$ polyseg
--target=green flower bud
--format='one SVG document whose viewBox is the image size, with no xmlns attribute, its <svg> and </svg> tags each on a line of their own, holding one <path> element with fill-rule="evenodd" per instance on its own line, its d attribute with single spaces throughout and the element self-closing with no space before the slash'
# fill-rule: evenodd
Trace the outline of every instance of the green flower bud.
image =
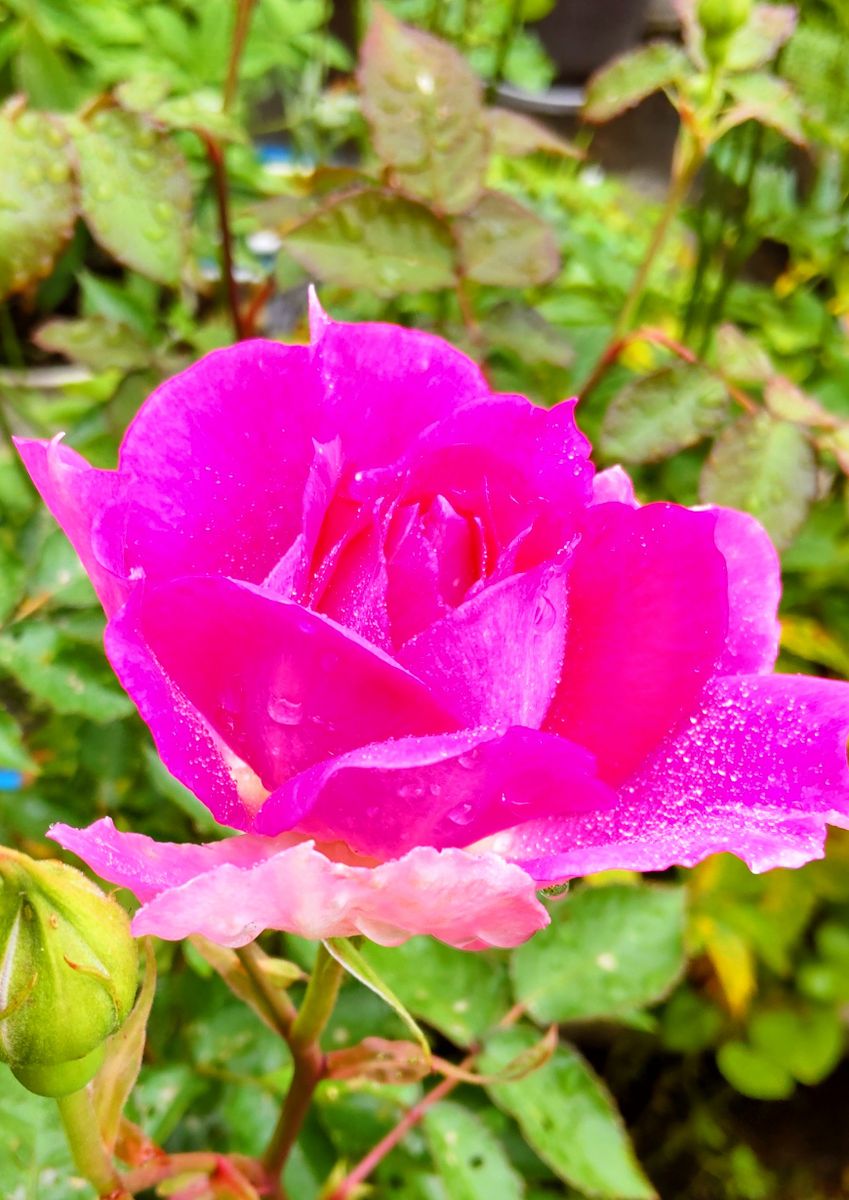
<svg viewBox="0 0 849 1200">
<path fill-rule="evenodd" d="M 699 0 L 697 11 L 698 20 L 707 40 L 726 41 L 730 36 L 747 23 L 753 7 L 753 0 Z"/>
<path fill-rule="evenodd" d="M 125 911 L 79 871 L 55 860 L 38 861 L 6 848 L 0 848 L 0 1061 L 7 1062 L 24 1085 L 46 1095 L 63 1095 L 79 1089 L 97 1072 L 105 1040 L 123 1023 L 135 999 L 138 969 L 137 952 Z"/>
</svg>

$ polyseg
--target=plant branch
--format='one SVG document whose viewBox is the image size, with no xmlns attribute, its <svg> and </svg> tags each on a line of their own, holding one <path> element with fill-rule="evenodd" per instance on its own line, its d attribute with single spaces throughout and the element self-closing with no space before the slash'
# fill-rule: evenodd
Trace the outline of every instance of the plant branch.
<svg viewBox="0 0 849 1200">
<path fill-rule="evenodd" d="M 292 1051 L 294 1072 L 278 1123 L 264 1157 L 264 1166 L 271 1180 L 279 1181 L 308 1112 L 316 1088 L 326 1072 L 326 1060 L 319 1043 L 320 1036 L 333 1010 L 344 970 L 321 944 L 300 1011 L 291 1026 L 288 1039 Z"/>
<path fill-rule="evenodd" d="M 111 1200 L 130 1200 L 118 1174 L 103 1144 L 89 1088 L 85 1087 L 73 1094 L 57 1098 L 59 1113 L 75 1164 L 80 1174 L 92 1184 L 99 1197 L 107 1197 Z"/>
<path fill-rule="evenodd" d="M 250 981 L 281 1036 L 288 1042 L 297 1016 L 297 1011 L 285 991 L 271 982 L 263 968 L 264 955 L 255 941 L 235 951 Z"/>
<path fill-rule="evenodd" d="M 239 68 L 249 28 L 255 0 L 236 0 L 236 14 L 228 64 L 226 80 L 224 88 L 222 108 L 226 112 L 231 108 L 236 96 L 238 87 Z"/>
<path fill-rule="evenodd" d="M 722 372 L 706 363 L 689 348 L 668 335 L 662 330 L 650 327 L 646 327 L 624 335 L 609 343 L 590 375 L 580 390 L 580 397 L 585 400 L 600 383 L 609 370 L 628 346 L 635 342 L 642 341 L 662 346 L 687 363 L 702 367 L 721 381 L 731 397 L 748 413 L 757 412 L 757 405 L 747 393 L 729 381 Z"/>
<path fill-rule="evenodd" d="M 221 266 L 228 299 L 228 304 L 236 340 L 243 340 L 245 333 L 239 306 L 238 291 L 234 271 L 232 248 L 232 235 L 229 210 L 229 192 L 224 153 L 220 144 L 212 135 L 204 131 L 198 131 L 204 143 L 212 170 L 217 207 L 221 242 Z"/>
<path fill-rule="evenodd" d="M 431 1107 L 449 1095 L 461 1082 L 461 1078 L 445 1078 L 406 1112 L 397 1125 L 386 1134 L 360 1161 L 336 1187 L 322 1200 L 348 1200 L 381 1162 L 423 1118 Z M 464 1060 L 463 1066 L 472 1061 L 473 1055 Z"/>
</svg>

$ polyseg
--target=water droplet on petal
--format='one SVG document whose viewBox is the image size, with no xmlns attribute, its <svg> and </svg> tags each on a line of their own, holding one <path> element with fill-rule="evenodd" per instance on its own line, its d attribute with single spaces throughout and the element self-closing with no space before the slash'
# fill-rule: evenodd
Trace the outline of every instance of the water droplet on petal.
<svg viewBox="0 0 849 1200">
<path fill-rule="evenodd" d="M 448 813 L 448 819 L 454 823 L 461 826 L 467 825 L 472 821 L 474 814 L 474 807 L 469 801 L 458 805 Z"/>
<path fill-rule="evenodd" d="M 268 704 L 268 716 L 278 724 L 293 726 L 301 723 L 303 712 L 303 705 L 301 701 L 295 700 L 279 694 L 271 695 Z"/>
<path fill-rule="evenodd" d="M 469 752 L 458 756 L 457 762 L 460 767 L 466 769 L 474 769 L 477 764 L 478 753 L 476 749 L 474 749 Z"/>
</svg>

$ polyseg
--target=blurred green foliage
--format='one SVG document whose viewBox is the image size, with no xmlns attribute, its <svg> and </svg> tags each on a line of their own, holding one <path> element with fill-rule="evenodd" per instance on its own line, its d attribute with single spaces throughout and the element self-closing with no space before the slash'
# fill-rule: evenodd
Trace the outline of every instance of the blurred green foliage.
<svg viewBox="0 0 849 1200">
<path fill-rule="evenodd" d="M 757 513 L 784 548 L 783 665 L 790 670 L 849 674 L 847 471 L 849 467 L 849 137 L 849 27 L 841 0 L 806 3 L 796 30 L 759 9 L 712 72 L 691 20 L 685 47 L 637 51 L 591 83 L 589 114 L 598 124 L 660 88 L 686 115 L 721 81 L 703 143 L 698 201 L 680 195 L 638 295 L 633 284 L 665 209 L 598 167 L 587 122 L 572 143 L 551 129 L 487 103 L 475 74 L 542 88 L 552 72 L 532 32 L 520 27 L 540 6 L 395 0 L 370 28 L 356 82 L 323 0 L 256 0 L 238 64 L 239 89 L 225 105 L 239 14 L 252 7 L 220 0 L 149 4 L 138 0 L 0 2 L 0 163 L 0 422 L 0 841 L 42 855 L 51 821 L 85 824 L 101 815 L 167 840 L 217 836 L 207 811 L 166 773 L 102 656 L 102 616 L 77 560 L 26 481 L 6 435 L 66 433 L 68 442 L 100 465 L 113 465 L 122 430 L 157 381 L 242 331 L 301 338 L 306 278 L 318 277 L 327 309 L 342 318 L 384 318 L 440 331 L 480 359 L 496 388 L 523 392 L 545 405 L 582 390 L 581 422 L 601 464 L 626 461 L 642 498 L 735 503 Z M 527 1077 L 463 1086 L 380 1165 L 375 1194 L 425 1200 L 591 1196 L 628 1200 L 659 1193 L 687 1200 L 778 1200 L 839 1195 L 841 1162 L 806 1158 L 805 1139 L 834 1103 L 828 1077 L 845 1079 L 845 1013 L 849 997 L 849 840 L 835 832 L 825 861 L 756 878 L 729 856 L 650 884 L 623 873 L 586 881 L 552 904 L 552 928 L 512 954 L 465 955 L 424 939 L 362 954 L 447 1058 L 482 1042 L 478 1070 L 495 1072 L 558 1023 L 562 1037 L 554 1056 Z M 144 1062 L 128 1113 L 160 1145 L 260 1153 L 271 1132 L 291 1072 L 282 1042 L 228 990 L 197 946 L 157 946 L 160 974 Z M 422 1095 L 420 1082 L 327 1081 L 287 1172 L 291 1195 L 313 1200 L 339 1158 L 351 1165 Z M 0 1192 L 19 1198 L 81 1196 L 49 1102 L 24 1094 L 8 1073 L 0 1073 Z M 410 1037 L 381 996 L 349 980 L 327 1035 L 327 1049 L 342 1050 L 369 1036 Z M 437 108 L 444 135 L 435 169 L 410 171 L 398 149 L 412 126 L 426 130 Z M 228 262 L 220 260 L 222 167 L 226 175 L 237 313 L 227 299 Z M 269 937 L 268 950 L 309 969 L 311 948 L 294 938 Z M 526 1014 L 511 1030 L 492 1031 L 516 1001 Z M 596 366 L 615 336 L 620 341 L 602 373 Z"/>
</svg>

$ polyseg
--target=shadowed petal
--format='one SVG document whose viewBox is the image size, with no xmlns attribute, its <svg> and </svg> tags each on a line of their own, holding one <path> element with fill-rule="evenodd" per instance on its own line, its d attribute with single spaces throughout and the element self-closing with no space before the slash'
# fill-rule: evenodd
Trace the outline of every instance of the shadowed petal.
<svg viewBox="0 0 849 1200">
<path fill-rule="evenodd" d="M 487 588 L 407 643 L 398 653 L 398 661 L 427 684 L 432 693 L 452 705 L 468 726 L 513 724 L 539 728 L 561 675 L 567 615 L 565 566 L 548 566 L 510 577 Z"/>
<path fill-rule="evenodd" d="M 252 813 L 268 792 L 308 766 L 376 740 L 458 728 L 457 720 L 413 676 L 375 648 L 323 616 L 257 588 L 228 579 L 203 577 L 182 579 L 138 590 L 110 629 L 106 646 L 117 674 L 149 724 L 166 765 L 207 803 L 219 820 L 233 822 L 204 784 L 207 773 L 216 785 L 229 763 L 214 770 L 207 740 L 196 741 L 200 725 L 237 758 L 241 799 Z"/>
<path fill-rule="evenodd" d="M 515 726 L 500 735 L 488 729 L 425 737 L 408 737 L 365 747 L 316 766 L 271 795 L 258 815 L 255 828 L 266 835 L 294 828 L 321 841 L 343 840 L 357 852 L 382 859 L 397 856 L 417 845 L 464 846 L 533 816 L 587 811 L 613 804 L 616 795 L 595 777 L 592 756 L 566 739 Z"/>
</svg>

